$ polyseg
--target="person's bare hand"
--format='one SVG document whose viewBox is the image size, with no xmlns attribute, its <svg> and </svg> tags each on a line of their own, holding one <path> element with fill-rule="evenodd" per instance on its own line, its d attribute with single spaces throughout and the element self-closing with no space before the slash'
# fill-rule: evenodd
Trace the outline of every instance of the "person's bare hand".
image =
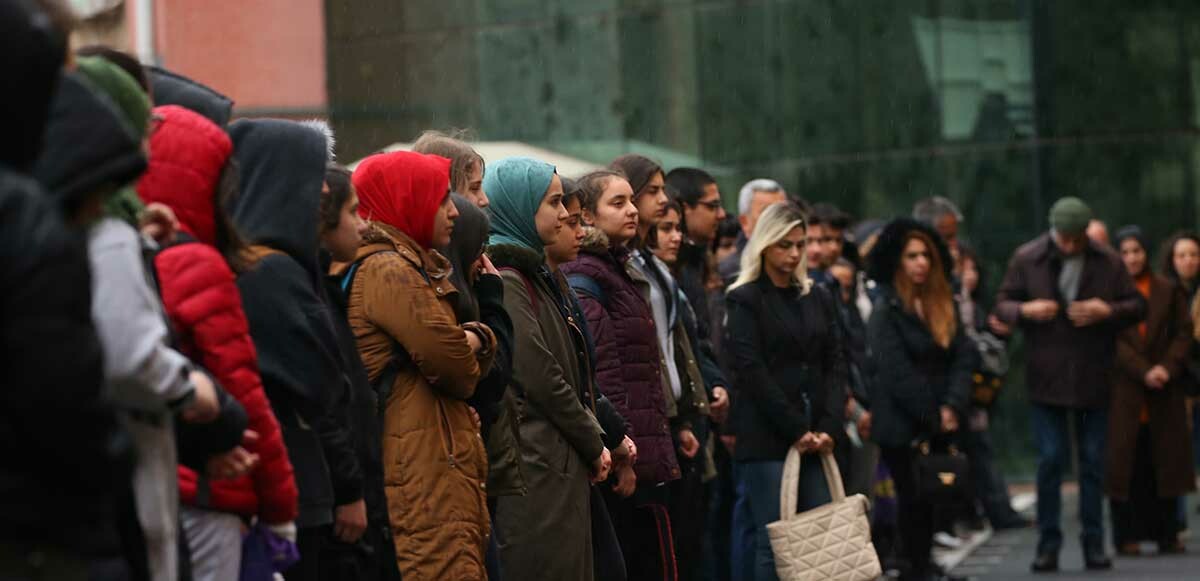
<svg viewBox="0 0 1200 581">
<path fill-rule="evenodd" d="M 636 463 L 638 456 L 638 448 L 635 441 L 627 435 L 626 435 L 622 443 L 627 446 L 629 450 L 629 464 L 631 465 Z"/>
<path fill-rule="evenodd" d="M 1068 308 L 1068 316 L 1072 322 L 1077 327 L 1084 327 L 1096 324 L 1108 319 L 1112 313 L 1112 308 L 1103 300 L 1097 298 L 1094 298 L 1083 301 L 1079 301 L 1071 303 Z"/>
<path fill-rule="evenodd" d="M 723 423 L 727 420 L 730 408 L 730 399 L 727 391 L 723 386 L 718 386 L 713 388 L 713 399 L 710 406 L 710 412 L 712 420 L 717 423 Z"/>
<path fill-rule="evenodd" d="M 366 512 L 365 501 L 361 499 L 353 503 L 337 506 L 335 510 L 334 535 L 343 543 L 354 544 L 361 538 L 368 524 Z"/>
<path fill-rule="evenodd" d="M 598 483 L 607 480 L 612 466 L 612 459 L 610 451 L 603 447 L 601 455 L 592 462 L 591 471 L 591 483 Z"/>
<path fill-rule="evenodd" d="M 835 442 L 831 435 L 824 433 L 814 433 L 816 438 L 816 451 L 821 452 L 829 452 L 833 450 Z"/>
<path fill-rule="evenodd" d="M 476 332 L 467 329 L 466 334 L 468 343 L 473 353 L 478 353 L 482 348 L 483 344 L 479 336 Z"/>
<path fill-rule="evenodd" d="M 1052 320 L 1057 316 L 1059 309 L 1058 303 L 1052 300 L 1044 299 L 1035 299 L 1022 304 L 1020 308 L 1021 317 L 1035 321 L 1044 322 Z"/>
<path fill-rule="evenodd" d="M 482 254 L 480 257 L 480 265 L 479 270 L 480 274 L 490 274 L 498 276 L 501 274 L 486 254 Z"/>
<path fill-rule="evenodd" d="M 1161 365 L 1156 365 L 1149 370 L 1145 377 L 1145 383 L 1148 388 L 1154 390 L 1159 390 L 1164 388 L 1170 381 L 1170 373 Z"/>
<path fill-rule="evenodd" d="M 700 449 L 700 444 L 694 433 L 691 429 L 684 429 L 679 432 L 680 452 L 688 459 L 694 458 Z"/>
<path fill-rule="evenodd" d="M 792 445 L 802 454 L 810 452 L 816 449 L 818 445 L 818 438 L 816 433 L 812 432 L 807 432 Z"/>
<path fill-rule="evenodd" d="M 990 315 L 987 320 L 987 325 L 992 332 L 999 337 L 1009 337 L 1012 333 L 1012 327 L 1002 321 L 996 315 Z"/>
<path fill-rule="evenodd" d="M 181 419 L 188 423 L 208 423 L 216 420 L 220 412 L 220 405 L 216 387 L 208 375 L 199 371 L 192 371 L 189 375 L 189 379 L 194 387 L 194 394 L 192 402 L 182 411 Z"/>
<path fill-rule="evenodd" d="M 468 406 L 477 431 L 480 431 L 482 426 L 481 422 L 481 418 L 476 409 L 472 406 Z"/>
<path fill-rule="evenodd" d="M 165 204 L 155 202 L 147 205 L 139 218 L 139 229 L 141 233 L 151 238 L 161 245 L 166 245 L 175 241 L 179 227 L 179 222 L 173 210 Z"/>
<path fill-rule="evenodd" d="M 866 440 L 870 438 L 872 422 L 872 417 L 871 413 L 867 411 L 863 411 L 857 422 L 857 427 L 858 433 L 861 439 Z"/>
<path fill-rule="evenodd" d="M 231 479 L 237 478 L 249 473 L 259 463 L 259 455 L 250 452 L 242 446 L 237 446 L 227 452 L 211 456 L 206 463 L 206 473 L 212 480 Z"/>
<path fill-rule="evenodd" d="M 737 440 L 736 435 L 721 434 L 720 440 L 725 447 L 728 452 L 732 455 L 735 449 Z"/>
<path fill-rule="evenodd" d="M 612 470 L 617 470 L 621 467 L 627 464 L 632 464 L 632 451 L 630 447 L 632 441 L 626 436 L 618 447 L 611 451 L 613 465 Z"/>
<path fill-rule="evenodd" d="M 941 429 L 943 433 L 948 433 L 957 431 L 959 427 L 959 422 L 957 414 L 951 407 L 943 405 L 940 409 L 941 423 Z"/>
<path fill-rule="evenodd" d="M 613 487 L 614 492 L 619 496 L 623 498 L 628 498 L 633 494 L 636 488 L 636 482 L 637 478 L 632 465 L 622 467 L 617 473 L 617 482 Z"/>
</svg>

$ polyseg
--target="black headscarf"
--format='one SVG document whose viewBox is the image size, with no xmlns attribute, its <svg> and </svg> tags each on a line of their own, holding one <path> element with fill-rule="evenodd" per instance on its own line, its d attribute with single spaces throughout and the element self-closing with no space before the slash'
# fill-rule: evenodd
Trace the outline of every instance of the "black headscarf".
<svg viewBox="0 0 1200 581">
<path fill-rule="evenodd" d="M 487 213 L 476 206 L 473 202 L 457 193 L 451 193 L 451 197 L 459 213 L 451 236 L 451 240 L 444 254 L 453 266 L 449 279 L 458 291 L 454 306 L 456 316 L 460 322 L 479 320 L 479 309 L 469 274 L 475 261 L 482 253 L 489 236 L 490 222 Z"/>
</svg>

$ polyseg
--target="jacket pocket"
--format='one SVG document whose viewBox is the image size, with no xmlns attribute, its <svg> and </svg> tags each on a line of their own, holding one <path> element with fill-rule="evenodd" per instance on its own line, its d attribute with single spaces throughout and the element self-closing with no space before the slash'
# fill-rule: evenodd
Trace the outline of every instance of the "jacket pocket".
<svg viewBox="0 0 1200 581">
<path fill-rule="evenodd" d="M 455 457 L 455 444 L 453 431 L 444 402 L 440 398 L 436 400 L 437 412 L 439 423 L 439 429 L 444 452 L 446 454 L 449 463 L 452 468 L 458 468 L 457 461 Z"/>
</svg>

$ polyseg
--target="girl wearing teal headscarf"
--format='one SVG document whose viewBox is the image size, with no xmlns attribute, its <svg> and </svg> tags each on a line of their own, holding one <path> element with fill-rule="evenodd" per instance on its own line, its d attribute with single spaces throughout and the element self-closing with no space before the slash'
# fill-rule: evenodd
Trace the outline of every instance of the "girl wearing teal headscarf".
<svg viewBox="0 0 1200 581">
<path fill-rule="evenodd" d="M 594 409 L 594 393 L 586 340 L 580 327 L 569 314 L 563 290 L 545 263 L 544 247 L 554 241 L 566 218 L 561 181 L 550 164 L 527 158 L 510 158 L 490 165 L 483 181 L 490 200 L 491 233 L 488 252 L 504 279 L 504 304 L 513 322 L 515 342 L 513 376 L 501 422 L 516 422 L 520 440 L 519 455 L 495 445 L 489 461 L 495 474 L 517 474 L 525 494 L 499 498 L 496 520 L 504 576 L 513 579 L 591 580 L 593 576 L 590 501 L 590 483 L 606 480 L 611 462 Z M 492 430 L 493 440 L 506 430 Z"/>
</svg>

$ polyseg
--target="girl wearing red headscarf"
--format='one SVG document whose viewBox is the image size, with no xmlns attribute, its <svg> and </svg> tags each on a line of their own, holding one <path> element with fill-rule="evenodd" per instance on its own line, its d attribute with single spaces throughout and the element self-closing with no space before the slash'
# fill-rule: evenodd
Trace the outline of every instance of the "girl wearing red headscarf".
<svg viewBox="0 0 1200 581">
<path fill-rule="evenodd" d="M 360 214 L 372 223 L 354 263 L 335 266 L 348 296 L 348 316 L 371 381 L 378 388 L 383 414 L 383 456 L 388 510 L 398 565 L 405 580 L 486 579 L 484 558 L 490 532 L 486 496 L 487 459 L 481 438 L 466 399 L 473 395 L 478 379 L 488 372 L 497 342 L 491 330 L 481 323 L 458 324 L 453 309 L 455 289 L 449 280 L 450 263 L 432 248 L 447 246 L 458 213 L 450 198 L 449 159 L 406 151 L 370 156 L 359 165 L 352 178 L 360 200 Z"/>
</svg>

